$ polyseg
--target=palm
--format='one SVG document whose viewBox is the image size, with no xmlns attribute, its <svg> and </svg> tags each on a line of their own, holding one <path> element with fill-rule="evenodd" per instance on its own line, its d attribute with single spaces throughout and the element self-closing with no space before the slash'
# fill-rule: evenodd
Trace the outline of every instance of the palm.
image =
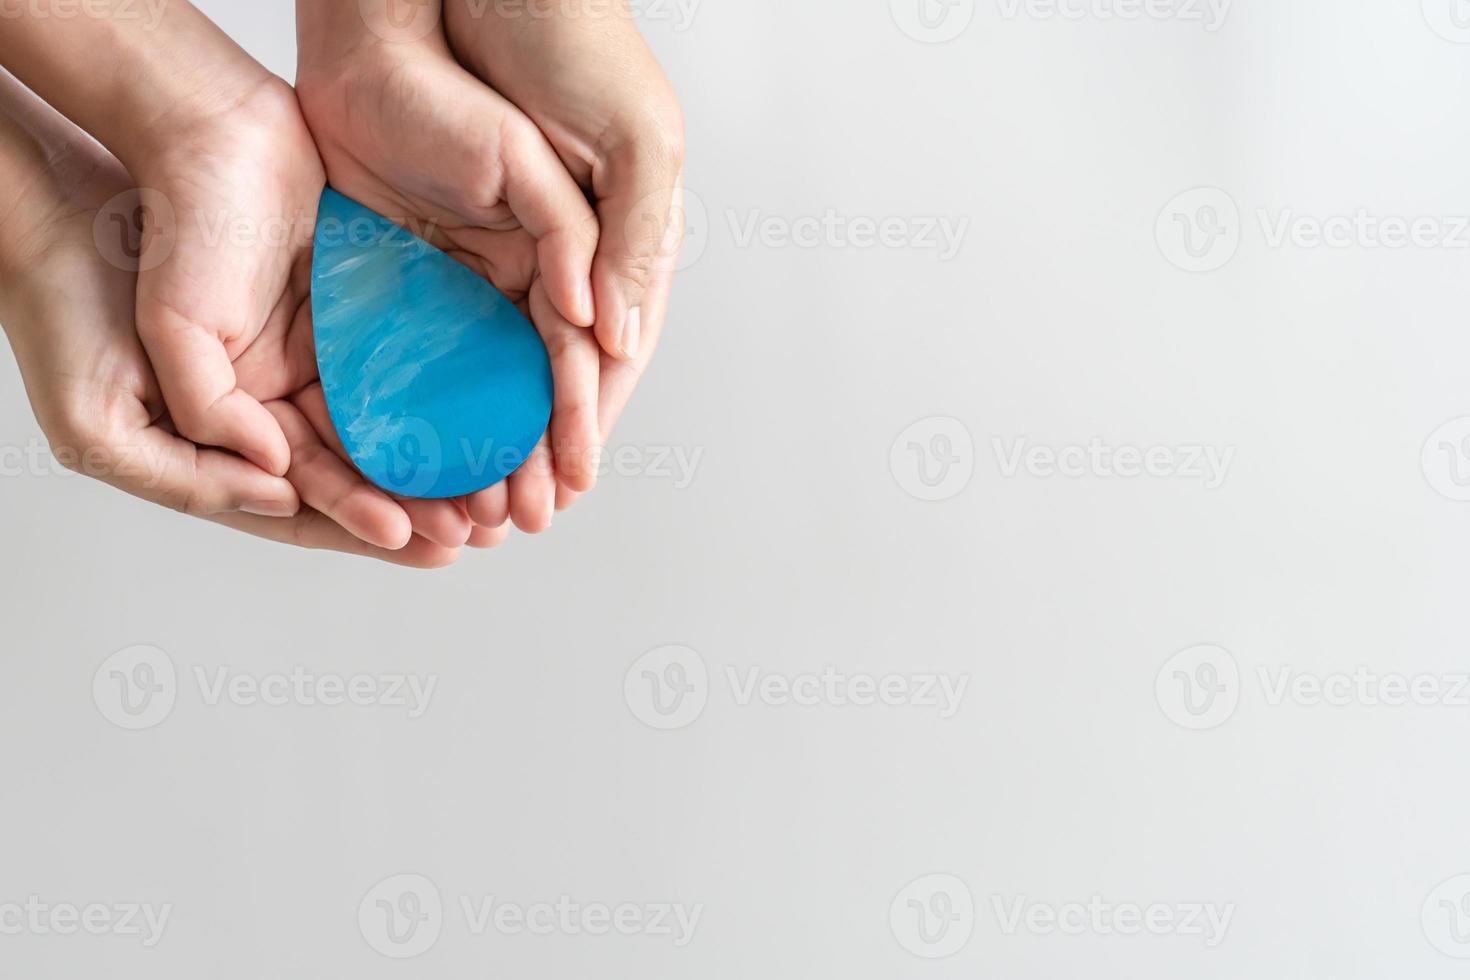
<svg viewBox="0 0 1470 980">
<path fill-rule="evenodd" d="M 285 439 L 260 402 L 287 394 L 306 379 L 288 376 L 285 364 L 271 364 L 272 374 L 243 383 L 233 366 L 265 340 L 284 337 L 304 301 L 309 236 L 300 234 L 313 221 L 322 179 L 321 167 L 290 90 L 274 79 L 240 107 L 211 119 L 136 175 L 149 194 L 143 199 L 149 227 L 137 282 L 137 331 L 159 376 L 167 403 L 183 434 L 197 442 L 235 449 L 268 471 L 283 474 L 289 459 Z"/>
</svg>

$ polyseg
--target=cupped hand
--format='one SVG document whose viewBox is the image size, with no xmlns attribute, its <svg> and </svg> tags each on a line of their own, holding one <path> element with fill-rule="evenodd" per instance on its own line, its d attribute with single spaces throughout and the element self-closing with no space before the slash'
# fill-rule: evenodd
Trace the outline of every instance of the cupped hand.
<svg viewBox="0 0 1470 980">
<path fill-rule="evenodd" d="M 522 467 L 503 482 L 462 501 L 477 526 L 470 543 L 503 533 L 508 519 L 533 534 L 550 525 L 560 486 L 582 493 L 593 486 L 601 440 L 598 422 L 599 352 L 589 330 L 595 313 L 589 276 L 598 238 L 597 220 L 585 198 L 535 124 L 454 61 L 438 25 L 425 35 L 396 40 L 375 35 L 358 22 L 356 42 L 344 46 L 316 41 L 330 26 L 316 20 L 327 8 L 303 8 L 297 87 L 303 110 L 334 188 L 426 239 L 483 276 L 521 307 L 538 329 L 550 354 L 556 394 L 549 431 Z"/>
<path fill-rule="evenodd" d="M 454 562 L 458 552 L 415 534 L 396 550 L 372 546 L 345 530 L 363 510 L 361 481 L 320 441 L 309 419 L 313 407 L 310 395 L 267 401 L 262 408 L 294 435 L 289 480 L 269 473 L 234 454 L 183 439 L 167 410 L 159 383 L 134 327 L 136 276 L 104 258 L 95 235 L 129 198 L 131 181 L 120 165 L 78 135 L 61 149 L 53 141 L 43 165 L 38 161 L 22 195 L 6 215 L 3 255 L 7 286 L 0 294 L 0 311 L 38 419 L 60 463 L 144 499 L 276 541 L 367 556 L 414 567 L 440 567 Z M 302 498 L 318 503 L 322 509 L 301 508 Z M 15 173 L 7 156 L 5 175 Z"/>
<path fill-rule="evenodd" d="M 452 505 L 394 499 L 373 487 L 347 463 L 324 407 L 315 358 L 309 305 L 311 249 L 324 172 L 292 88 L 272 77 L 253 90 L 248 99 L 195 126 L 187 138 L 146 163 L 143 208 L 153 207 L 168 219 L 145 228 L 139 251 L 137 329 L 158 378 L 171 418 L 181 434 L 197 443 L 236 448 L 267 472 L 283 474 L 299 489 L 306 506 L 331 517 L 366 544 L 391 551 L 405 547 L 416 533 L 448 548 L 459 548 L 471 537 L 471 520 Z"/>
<path fill-rule="evenodd" d="M 607 354 L 632 362 L 657 341 L 682 224 L 680 213 L 684 141 L 683 116 L 672 88 L 641 35 L 626 2 L 487 4 L 473 0 L 445 0 L 443 16 L 448 39 L 458 60 L 520 109 L 543 131 L 575 180 L 593 195 L 602 230 L 593 269 L 597 338 Z"/>
<path fill-rule="evenodd" d="M 140 241 L 139 215 L 160 197 L 132 190 L 132 180 L 119 163 L 68 121 L 0 71 L 0 284 L 0 317 L 12 342 L 34 409 L 59 461 L 144 499 L 276 540 L 378 557 L 401 564 L 433 568 L 453 561 L 460 540 L 386 497 L 348 467 L 321 403 L 300 269 L 288 281 L 280 308 L 231 367 L 296 449 L 284 480 L 229 452 L 182 438 L 136 330 L 137 267 L 160 258 Z"/>
</svg>

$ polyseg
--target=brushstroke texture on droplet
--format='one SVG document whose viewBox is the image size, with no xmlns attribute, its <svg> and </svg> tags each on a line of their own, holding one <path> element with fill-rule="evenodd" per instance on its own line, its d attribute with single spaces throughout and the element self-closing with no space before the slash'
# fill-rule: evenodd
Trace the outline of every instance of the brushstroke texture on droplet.
<svg viewBox="0 0 1470 980">
<path fill-rule="evenodd" d="M 331 418 L 354 464 L 377 485 L 408 496 L 445 497 L 470 493 L 500 481 L 523 463 L 549 423 L 552 393 L 551 370 L 544 345 L 530 322 L 488 282 L 434 247 L 329 188 L 322 197 L 313 267 L 312 305 L 318 363 Z M 418 466 L 431 467 L 406 484 L 403 474 Z M 405 458 L 405 446 L 413 446 L 414 459 Z"/>
</svg>

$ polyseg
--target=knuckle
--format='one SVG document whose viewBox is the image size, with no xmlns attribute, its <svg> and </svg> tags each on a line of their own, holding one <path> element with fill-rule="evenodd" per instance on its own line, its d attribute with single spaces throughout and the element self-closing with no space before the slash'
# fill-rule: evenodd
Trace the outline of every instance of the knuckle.
<svg viewBox="0 0 1470 980">
<path fill-rule="evenodd" d="M 554 363 L 587 349 L 589 341 L 585 328 L 563 328 L 549 331 L 545 341 L 549 357 Z"/>
<path fill-rule="evenodd" d="M 190 485 L 174 496 L 169 502 L 170 507 L 180 513 L 192 516 L 201 517 L 206 514 L 207 509 L 203 504 L 195 486 Z"/>
<path fill-rule="evenodd" d="M 651 237 L 640 242 L 617 260 L 615 271 L 618 276 L 636 287 L 646 287 L 649 283 L 660 256 L 656 241 Z"/>
</svg>

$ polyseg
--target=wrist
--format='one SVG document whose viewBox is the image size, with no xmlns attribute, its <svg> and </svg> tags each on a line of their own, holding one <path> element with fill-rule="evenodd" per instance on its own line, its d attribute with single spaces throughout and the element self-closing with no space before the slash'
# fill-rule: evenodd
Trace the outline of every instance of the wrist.
<svg viewBox="0 0 1470 980">
<path fill-rule="evenodd" d="M 169 3 L 153 20 L 136 16 L 137 7 L 129 0 L 90 0 L 90 8 L 111 7 L 110 15 L 60 19 L 25 8 L 21 16 L 7 19 L 0 37 L 0 58 L 28 87 L 87 131 L 132 169 L 206 119 L 226 111 L 272 76 L 195 8 L 184 2 Z"/>
</svg>

